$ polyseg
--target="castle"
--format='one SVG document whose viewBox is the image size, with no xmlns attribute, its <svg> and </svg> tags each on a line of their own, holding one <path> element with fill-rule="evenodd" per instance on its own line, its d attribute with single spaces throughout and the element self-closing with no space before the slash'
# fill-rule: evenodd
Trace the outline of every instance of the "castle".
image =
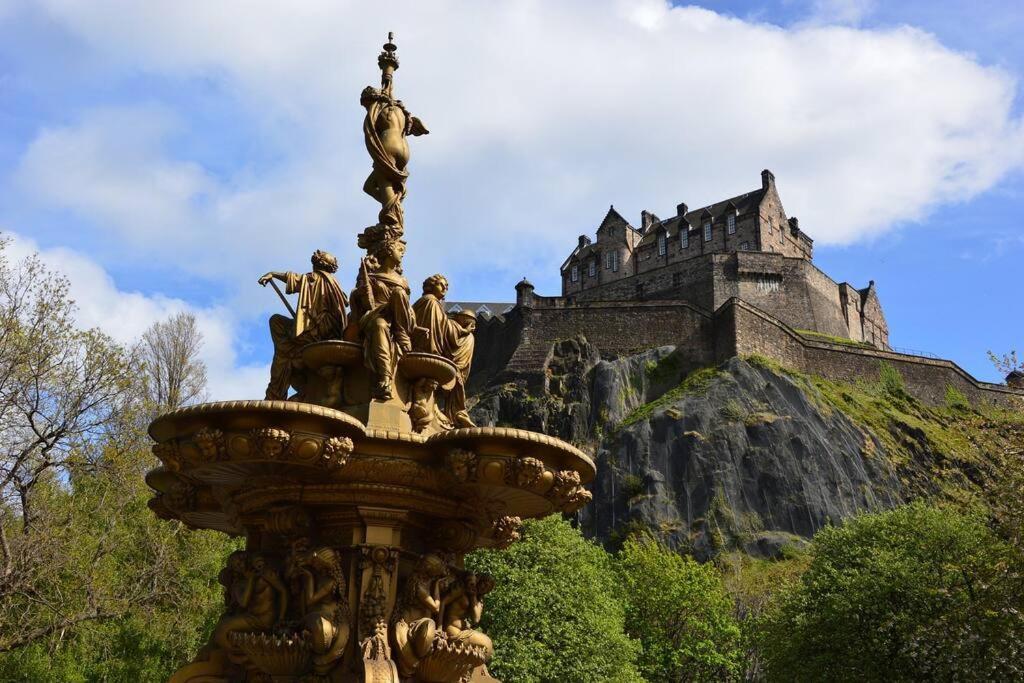
<svg viewBox="0 0 1024 683">
<path fill-rule="evenodd" d="M 867 343 L 877 348 L 888 348 L 888 329 L 873 281 L 860 290 L 847 283 L 838 284 L 812 264 L 813 240 L 800 229 L 797 218 L 786 216 L 771 171 L 763 170 L 761 188 L 691 211 L 684 202 L 677 206 L 676 215 L 663 221 L 648 211 L 642 212 L 640 228 L 632 227 L 612 206 L 598 228 L 595 242 L 583 235 L 561 268 L 562 294 L 568 304 L 596 301 L 631 300 L 685 300 L 712 311 L 735 296 L 771 314 L 797 330 Z"/>
<path fill-rule="evenodd" d="M 801 230 L 798 220 L 785 214 L 772 172 L 764 169 L 758 189 L 696 209 L 679 204 L 675 215 L 664 220 L 645 210 L 637 229 L 611 207 L 598 227 L 594 240 L 583 234 L 561 267 L 561 295 L 541 296 L 525 278 L 516 285 L 516 304 L 450 302 L 449 311 L 467 308 L 479 309 L 470 391 L 478 391 L 497 382 L 516 381 L 547 387 L 553 350 L 557 342 L 582 336 L 606 358 L 630 355 L 658 346 L 675 346 L 684 365 L 695 369 L 722 362 L 733 356 L 760 354 L 791 368 L 842 381 L 857 381 L 878 376 L 883 362 L 900 370 L 910 391 L 926 402 L 942 403 L 950 387 L 974 401 L 1017 405 L 1023 392 L 1015 387 L 979 381 L 952 361 L 892 350 L 889 331 L 874 281 L 863 288 L 836 282 L 813 264 L 813 240 Z"/>
</svg>

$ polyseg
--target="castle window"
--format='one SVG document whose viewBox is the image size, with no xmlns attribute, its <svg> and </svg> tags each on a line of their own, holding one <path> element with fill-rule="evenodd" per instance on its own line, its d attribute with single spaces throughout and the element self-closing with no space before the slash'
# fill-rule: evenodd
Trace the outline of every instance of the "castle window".
<svg viewBox="0 0 1024 683">
<path fill-rule="evenodd" d="M 606 253 L 605 265 L 606 269 L 612 270 L 613 265 L 613 258 L 614 252 L 610 251 Z"/>
<path fill-rule="evenodd" d="M 689 248 L 689 232 L 688 227 L 684 227 L 680 229 L 679 238 L 680 236 L 680 248 L 681 250 Z"/>
<path fill-rule="evenodd" d="M 619 252 L 614 250 L 611 254 L 611 264 L 613 273 L 619 271 Z"/>
<path fill-rule="evenodd" d="M 658 255 L 662 256 L 666 255 L 667 251 L 667 238 L 665 232 L 661 231 L 657 237 L 658 251 Z"/>
<path fill-rule="evenodd" d="M 749 243 L 747 242 L 741 242 L 738 249 L 744 251 L 749 250 Z"/>
<path fill-rule="evenodd" d="M 588 266 L 588 273 L 589 277 L 595 277 L 597 268 L 597 259 L 595 258 L 589 261 Z"/>
<path fill-rule="evenodd" d="M 579 279 L 579 270 L 578 265 L 574 264 L 571 268 L 571 281 L 576 283 Z"/>
<path fill-rule="evenodd" d="M 709 242 L 712 238 L 712 223 L 710 222 L 705 223 L 703 228 L 704 234 L 704 241 Z"/>
<path fill-rule="evenodd" d="M 736 230 L 736 218 L 734 214 L 729 214 L 727 217 L 727 230 L 728 234 L 735 234 Z"/>
</svg>

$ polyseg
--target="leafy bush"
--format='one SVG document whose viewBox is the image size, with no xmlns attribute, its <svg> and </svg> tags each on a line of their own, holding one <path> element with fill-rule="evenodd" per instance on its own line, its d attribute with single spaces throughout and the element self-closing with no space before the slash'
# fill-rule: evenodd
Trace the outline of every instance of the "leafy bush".
<svg viewBox="0 0 1024 683">
<path fill-rule="evenodd" d="M 720 575 L 712 565 L 702 565 L 663 546 L 649 537 L 627 540 L 616 558 L 615 564 L 622 586 L 621 594 L 626 606 L 626 631 L 643 644 L 639 668 L 645 680 L 653 682 L 698 681 L 720 681 L 737 679 L 741 669 L 742 657 L 739 627 L 733 615 L 733 603 L 726 592 Z"/>
<path fill-rule="evenodd" d="M 498 679 L 519 683 L 557 681 L 565 683 L 589 683 L 595 681 L 629 683 L 642 681 L 634 665 L 640 646 L 625 633 L 625 612 L 620 600 L 620 591 L 610 557 L 601 547 L 583 538 L 580 533 L 559 517 L 553 516 L 545 519 L 525 522 L 522 540 L 505 551 L 477 551 L 466 557 L 467 567 L 478 572 L 487 572 L 495 578 L 497 586 L 486 598 L 482 627 L 495 640 L 496 652 L 490 668 Z"/>
<path fill-rule="evenodd" d="M 970 410 L 970 404 L 966 396 L 952 385 L 947 385 L 945 392 L 945 403 L 948 408 L 955 410 Z"/>
<path fill-rule="evenodd" d="M 761 642 L 769 680 L 806 681 L 1020 680 L 1024 673 L 1024 627 L 1019 556 L 978 518 L 917 503 L 892 511 L 853 518 L 844 527 L 823 529 L 813 540 L 811 565 L 795 588 L 783 593 L 766 620 Z"/>
<path fill-rule="evenodd" d="M 884 393 L 894 398 L 903 398 L 908 396 L 903 376 L 896 367 L 884 361 L 879 364 L 879 385 Z"/>
</svg>

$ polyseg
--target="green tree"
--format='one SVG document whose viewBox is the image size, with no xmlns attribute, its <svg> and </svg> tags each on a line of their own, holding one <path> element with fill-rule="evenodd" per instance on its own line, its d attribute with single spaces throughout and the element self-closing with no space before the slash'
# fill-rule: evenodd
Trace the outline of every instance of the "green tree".
<svg viewBox="0 0 1024 683">
<path fill-rule="evenodd" d="M 496 579 L 497 587 L 487 596 L 482 626 L 496 642 L 496 653 L 491 667 L 498 678 L 519 683 L 558 681 L 562 683 L 625 682 L 642 681 L 634 665 L 640 647 L 624 633 L 625 619 L 621 592 L 609 555 L 600 547 L 582 537 L 579 532 L 558 516 L 525 523 L 522 540 L 505 551 L 478 551 L 467 557 L 467 566 L 475 571 L 489 573 Z"/>
<path fill-rule="evenodd" d="M 626 606 L 626 629 L 628 634 L 643 643 L 639 669 L 645 680 L 655 682 L 736 680 L 741 672 L 743 657 L 739 627 L 733 615 L 733 602 L 726 592 L 719 572 L 710 564 L 702 565 L 667 548 L 650 537 L 630 538 L 616 557 L 615 564 L 622 587 L 622 597 Z"/>
<path fill-rule="evenodd" d="M 1013 547 L 998 537 L 981 517 L 917 503 L 891 511 L 854 518 L 841 527 L 821 530 L 812 543 L 813 560 L 798 585 L 783 594 L 766 621 L 761 640 L 770 680 L 805 681 L 1018 680 L 1024 675 L 1024 623 L 1019 560 Z"/>
</svg>

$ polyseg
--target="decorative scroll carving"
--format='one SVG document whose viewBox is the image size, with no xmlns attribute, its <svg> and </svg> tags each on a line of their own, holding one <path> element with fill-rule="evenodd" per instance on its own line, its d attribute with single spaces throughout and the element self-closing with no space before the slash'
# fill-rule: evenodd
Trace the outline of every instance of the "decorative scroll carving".
<svg viewBox="0 0 1024 683">
<path fill-rule="evenodd" d="M 388 599 L 390 578 L 397 567 L 398 551 L 384 546 L 371 547 L 365 546 L 361 548 L 360 570 L 365 574 L 369 572 L 370 576 L 360 600 L 359 609 L 359 632 L 364 640 L 377 632 L 379 624 L 386 624 L 388 619 Z"/>
<path fill-rule="evenodd" d="M 520 517 L 516 516 L 504 516 L 495 521 L 493 528 L 493 536 L 497 547 L 501 549 L 506 549 L 521 538 L 520 531 L 522 527 L 522 521 Z"/>
</svg>

